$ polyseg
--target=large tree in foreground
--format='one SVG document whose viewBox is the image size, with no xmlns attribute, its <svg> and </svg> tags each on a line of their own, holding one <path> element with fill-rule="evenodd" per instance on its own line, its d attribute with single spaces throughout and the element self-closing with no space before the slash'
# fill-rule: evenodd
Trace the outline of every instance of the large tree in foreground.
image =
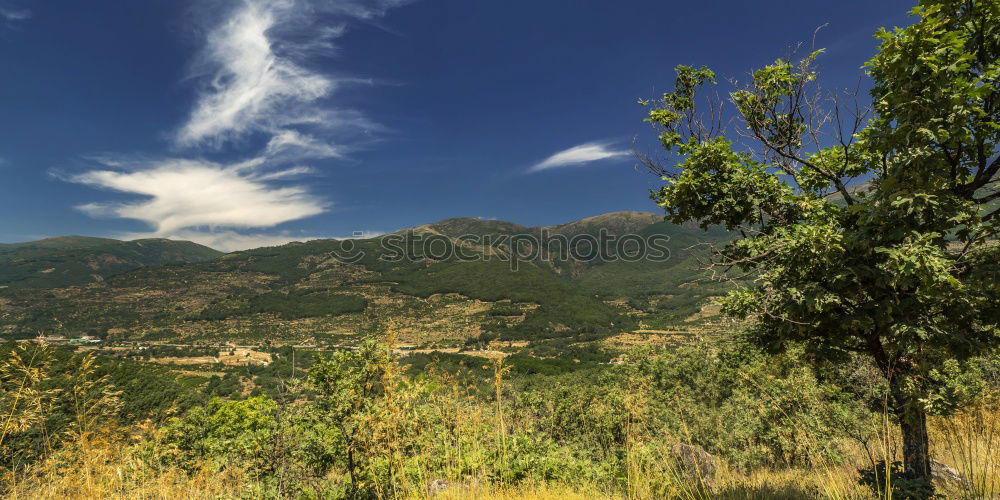
<svg viewBox="0 0 1000 500">
<path fill-rule="evenodd" d="M 929 495 L 930 471 L 927 414 L 944 404 L 935 394 L 935 381 L 956 363 L 986 352 L 1000 341 L 1000 282 L 997 234 L 1000 224 L 1000 0 L 924 0 L 913 10 L 917 22 L 907 28 L 877 33 L 881 45 L 867 67 L 872 84 L 870 107 L 817 91 L 813 64 L 819 50 L 796 62 L 781 60 L 754 73 L 748 86 L 729 95 L 740 119 L 733 136 L 722 125 L 725 114 L 710 98 L 708 111 L 700 109 L 698 90 L 716 79 L 710 70 L 679 66 L 674 91 L 651 103 L 648 120 L 660 128 L 660 139 L 674 163 L 646 160 L 668 182 L 652 195 L 674 222 L 697 221 L 704 227 L 721 223 L 742 236 L 714 253 L 713 268 L 729 277 L 740 274 L 742 284 L 725 299 L 725 311 L 750 320 L 755 340 L 776 351 L 791 343 L 802 344 L 816 360 L 837 361 L 856 353 L 871 357 L 885 377 L 889 388 L 888 405 L 901 427 L 905 478 Z"/>
</svg>

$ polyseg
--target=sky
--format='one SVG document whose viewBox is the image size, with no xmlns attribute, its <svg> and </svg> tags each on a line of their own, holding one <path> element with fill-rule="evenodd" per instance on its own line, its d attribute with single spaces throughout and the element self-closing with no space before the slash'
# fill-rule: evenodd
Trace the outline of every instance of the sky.
<svg viewBox="0 0 1000 500">
<path fill-rule="evenodd" d="M 0 0 L 0 243 L 71 234 L 129 239 L 155 237 L 190 240 L 228 251 L 309 239 L 379 234 L 452 217 L 499 219 L 532 226 L 556 224 L 619 210 L 659 211 L 647 194 L 662 181 L 639 167 L 633 151 L 656 152 L 656 136 L 637 101 L 671 90 L 675 65 L 709 65 L 720 77 L 719 93 L 731 91 L 730 81 L 746 81 L 750 72 L 785 55 L 799 42 L 827 49 L 818 62 L 823 86 L 832 90 L 865 86 L 863 63 L 874 54 L 876 28 L 909 25 L 913 1 L 633 0 L 145 0 L 139 2 L 56 0 Z"/>
</svg>

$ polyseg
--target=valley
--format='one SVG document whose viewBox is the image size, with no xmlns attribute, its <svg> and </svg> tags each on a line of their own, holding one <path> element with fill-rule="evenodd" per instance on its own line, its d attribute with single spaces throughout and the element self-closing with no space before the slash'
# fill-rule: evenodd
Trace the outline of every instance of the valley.
<svg viewBox="0 0 1000 500">
<path fill-rule="evenodd" d="M 353 349 L 391 324 L 396 337 L 395 355 L 417 373 L 429 362 L 456 367 L 503 359 L 520 375 L 565 373 L 621 363 L 626 353 L 641 347 L 679 347 L 727 338 L 734 325 L 720 316 L 714 301 L 729 285 L 710 281 L 698 271 L 699 244 L 717 244 L 729 238 L 726 233 L 670 224 L 652 213 L 618 212 L 540 229 L 505 222 L 466 218 L 450 219 L 374 238 L 345 241 L 319 240 L 210 256 L 202 250 L 189 262 L 147 260 L 93 279 L 70 271 L 94 261 L 109 261 L 132 243 L 58 238 L 10 247 L 7 257 L 21 273 L 0 290 L 0 338 L 96 355 L 104 359 L 155 365 L 197 382 L 210 394 L 227 397 L 266 394 L 278 398 L 286 377 L 304 376 L 316 357 Z M 612 243 L 600 252 L 593 251 L 602 234 L 606 238 L 661 236 L 670 258 L 620 260 Z M 58 260 L 64 273 L 48 273 L 38 269 Z M 576 248 L 542 244 L 551 233 L 564 245 L 572 241 Z M 159 241 L 153 246 L 195 248 L 191 244 Z"/>
<path fill-rule="evenodd" d="M 696 243 L 725 241 L 725 234 L 663 223 L 655 214 L 626 212 L 600 216 L 549 228 L 528 228 L 498 221 L 452 219 L 396 233 L 411 238 L 433 235 L 439 248 L 461 247 L 474 257 L 465 259 L 448 252 L 435 257 L 411 241 L 405 259 L 387 260 L 384 237 L 351 241 L 353 248 L 366 254 L 358 260 L 339 257 L 342 241 L 320 240 L 221 255 L 207 261 L 142 266 L 81 284 L 77 275 L 65 274 L 63 280 L 43 288 L 33 275 L 10 281 L 0 294 L 0 337 L 25 340 L 39 335 L 94 336 L 110 346 L 121 342 L 202 344 L 216 342 L 283 345 L 304 344 L 331 346 L 346 344 L 361 333 L 366 316 L 393 320 L 401 342 L 423 348 L 472 346 L 496 340 L 543 342 L 578 338 L 596 340 L 618 334 L 670 329 L 688 332 L 710 327 L 711 321 L 704 313 L 713 296 L 722 294 L 723 286 L 701 278 L 696 267 Z M 543 252 L 519 264 L 518 270 L 489 252 L 510 252 L 509 242 L 482 249 L 467 244 L 468 236 L 520 237 L 545 232 L 573 237 L 604 232 L 611 236 L 663 234 L 673 254 L 662 262 L 567 258 L 558 260 Z M 67 252 L 88 252 L 82 259 L 108 259 L 99 247 L 61 248 L 63 267 L 72 268 Z M 7 257 L 22 269 L 42 267 L 34 262 L 54 256 Z"/>
</svg>

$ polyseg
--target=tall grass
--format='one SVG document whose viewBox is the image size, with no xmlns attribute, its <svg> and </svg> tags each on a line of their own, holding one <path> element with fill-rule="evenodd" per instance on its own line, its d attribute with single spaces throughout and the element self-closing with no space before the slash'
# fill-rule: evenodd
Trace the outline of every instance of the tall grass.
<svg viewBox="0 0 1000 500">
<path fill-rule="evenodd" d="M 952 417 L 931 419 L 930 434 L 934 457 L 941 462 L 954 468 L 965 477 L 964 483 L 951 483 L 942 485 L 944 489 L 956 497 L 967 498 L 997 498 L 1000 494 L 1000 413 L 996 399 L 986 398 L 969 407 L 962 409 Z"/>
<path fill-rule="evenodd" d="M 721 499 L 877 498 L 871 491 L 858 485 L 856 467 L 865 463 L 859 447 L 858 462 L 847 465 L 742 471 L 723 465 L 714 477 L 710 488 L 686 475 L 670 453 L 665 442 L 633 444 L 625 491 L 607 486 L 561 482 L 527 482 L 514 484 L 481 470 L 468 474 L 449 474 L 458 469 L 460 446 L 445 447 L 453 455 L 444 457 L 444 476 L 452 476 L 441 491 L 424 487 L 434 475 L 429 469 L 419 476 L 422 481 L 394 487 L 386 482 L 377 489 L 379 498 L 581 499 L 586 498 L 655 499 L 662 498 L 695 499 Z M 14 481 L 5 497 L 14 499 L 111 498 L 158 499 L 177 498 L 254 498 L 269 496 L 265 485 L 251 473 L 233 465 L 220 470 L 207 463 L 191 471 L 145 459 L 136 449 L 153 440 L 154 429 L 133 429 L 130 435 L 102 432 L 90 435 L 66 446 Z M 935 436 L 941 444 L 936 450 L 937 459 L 955 467 L 970 479 L 970 486 L 943 484 L 938 488 L 950 498 L 994 498 L 997 484 L 996 467 L 999 457 L 993 446 L 998 418 L 995 413 L 964 415 L 935 421 Z M 467 415 L 456 423 L 455 431 L 461 433 L 475 423 L 464 421 Z M 475 432 L 470 436 L 454 436 L 458 440 L 482 437 Z"/>
<path fill-rule="evenodd" d="M 697 422 L 686 422 L 674 436 L 653 425 L 655 388 L 649 379 L 636 378 L 589 403 L 576 418 L 592 422 L 597 431 L 580 424 L 580 441 L 572 446 L 550 440 L 542 416 L 516 411 L 519 394 L 512 390 L 503 358 L 492 360 L 485 381 L 481 370 L 445 371 L 432 366 L 418 377 L 410 377 L 392 354 L 395 338 L 391 327 L 367 371 L 374 376 L 364 384 L 370 399 L 363 412 L 348 414 L 361 432 L 347 445 L 359 459 L 359 493 L 376 498 L 506 499 L 607 498 L 635 500 L 668 498 L 687 499 L 878 498 L 874 492 L 858 482 L 858 469 L 899 459 L 899 437 L 887 414 L 875 414 L 860 438 L 830 443 L 796 405 L 809 405 L 816 393 L 798 393 L 791 401 L 771 392 L 778 386 L 747 379 L 756 397 L 743 410 L 796 421 L 788 431 L 795 456 L 804 457 L 796 465 L 738 466 L 717 458 L 714 471 L 694 469 L 677 456 L 673 445 L 694 441 L 690 430 Z M 143 422 L 120 428 L 111 417 L 120 406 L 120 394 L 103 378 L 94 376 L 94 358 L 77 358 L 64 395 L 74 412 L 70 426 L 51 437 L 55 444 L 38 462 L 1 472 L 0 493 L 11 499 L 102 498 L 329 498 L 349 496 L 347 470 L 337 465 L 317 468 L 308 458 L 317 446 L 333 446 L 321 432 L 314 438 L 302 434 L 318 421 L 310 416 L 313 409 L 296 384 L 272 417 L 274 428 L 247 453 L 222 459 L 185 452 L 164 427 Z M 949 417 L 930 420 L 934 458 L 963 474 L 966 481 L 938 482 L 939 491 L 951 498 L 994 498 L 1000 488 L 1000 411 L 995 399 L 987 398 Z M 0 442 L 44 420 L 55 395 L 42 389 L 46 374 L 45 352 L 21 350 L 0 365 L 2 379 Z M 609 419 L 622 424 L 610 435 L 597 424 Z M 827 452 L 834 444 L 842 452 L 835 460 Z M 607 466 L 604 474 L 585 473 Z M 879 478 L 890 487 L 893 477 Z M 888 486 L 882 498 L 892 498 Z"/>
</svg>

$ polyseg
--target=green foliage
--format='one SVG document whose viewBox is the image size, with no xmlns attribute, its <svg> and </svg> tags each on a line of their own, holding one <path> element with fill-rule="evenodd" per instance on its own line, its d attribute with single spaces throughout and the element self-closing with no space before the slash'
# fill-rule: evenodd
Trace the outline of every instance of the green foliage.
<svg viewBox="0 0 1000 500">
<path fill-rule="evenodd" d="M 248 312 L 255 313 L 269 313 L 276 314 L 285 319 L 294 319 L 327 315 L 337 315 L 355 312 L 363 312 L 368 302 L 362 297 L 357 295 L 324 293 L 324 291 L 294 290 L 287 293 L 271 292 L 253 297 L 248 308 Z"/>
<path fill-rule="evenodd" d="M 252 470 L 260 471 L 266 468 L 261 461 L 265 447 L 273 437 L 277 407 L 274 401 L 264 397 L 253 397 L 243 400 L 224 401 L 218 398 L 211 399 L 206 405 L 193 408 L 182 417 L 171 419 L 166 426 L 166 442 L 176 447 L 181 461 L 192 468 L 199 460 L 221 458 Z"/>
<path fill-rule="evenodd" d="M 367 490 L 379 480 L 380 470 L 374 451 L 366 445 L 370 445 L 367 426 L 372 424 L 371 419 L 380 413 L 379 405 L 388 403 L 386 396 L 393 388 L 389 379 L 393 373 L 395 362 L 391 354 L 391 346 L 375 337 L 364 340 L 355 350 L 337 352 L 316 362 L 309 371 L 309 381 L 316 393 L 316 416 L 320 423 L 330 429 L 335 444 L 329 447 L 330 459 L 345 469 L 349 476 L 352 495 Z"/>
<path fill-rule="evenodd" d="M 221 252 L 190 242 L 153 239 L 122 241 L 109 239 L 69 236 L 15 244 L 0 244 L 0 286 L 16 288 L 56 288 L 87 283 L 145 266 L 157 266 L 169 264 L 205 262 L 221 256 Z"/>
<path fill-rule="evenodd" d="M 487 312 L 487 315 L 492 316 L 519 316 L 523 314 L 522 309 L 515 304 L 504 302 L 495 302 Z"/>
<path fill-rule="evenodd" d="M 608 332 L 622 329 L 630 320 L 608 305 L 532 263 L 521 263 L 519 269 L 512 271 L 509 263 L 494 260 L 486 261 L 445 263 L 424 267 L 393 277 L 398 283 L 395 288 L 401 292 L 424 297 L 437 293 L 458 293 L 471 298 L 489 301 L 507 300 L 540 304 L 538 308 L 527 313 L 524 320 L 511 328 L 498 322 L 487 326 L 491 335 L 507 339 L 551 338 L 582 333 Z"/>
<path fill-rule="evenodd" d="M 897 498 L 907 500 L 920 500 L 934 497 L 934 489 L 927 478 L 917 477 L 908 477 L 901 462 L 893 461 L 887 469 L 885 462 L 880 462 L 872 467 L 859 469 L 859 483 L 870 488 L 880 498 Z"/>
<path fill-rule="evenodd" d="M 213 375 L 210 377 L 204 389 L 205 394 L 210 396 L 231 398 L 239 396 L 242 389 L 241 381 L 241 377 L 237 374 L 233 372 L 226 372 L 223 376 Z"/>
<path fill-rule="evenodd" d="M 794 353 L 768 357 L 747 345 L 723 345 L 715 356 L 705 346 L 658 353 L 654 356 L 643 354 L 632 378 L 648 380 L 653 393 L 652 414 L 671 434 L 680 436 L 726 458 L 732 464 L 747 467 L 758 467 L 776 464 L 787 466 L 828 466 L 843 461 L 842 450 L 837 446 L 842 439 L 863 434 L 870 412 L 863 404 L 845 396 L 840 384 L 820 380 Z"/>
<path fill-rule="evenodd" d="M 763 222 L 764 214 L 780 213 L 786 210 L 787 197 L 790 187 L 775 176 L 769 174 L 766 166 L 758 163 L 747 153 L 738 153 L 731 150 L 732 144 L 719 136 L 706 142 L 692 144 L 685 149 L 689 154 L 678 167 L 682 169 L 677 178 L 664 178 L 669 184 L 651 196 L 664 208 L 674 223 L 697 220 L 703 228 L 721 223 L 731 230 L 743 224 L 758 224 Z"/>
<path fill-rule="evenodd" d="M 737 270 L 755 279 L 731 293 L 724 305 L 727 313 L 750 320 L 757 343 L 777 353 L 791 345 L 804 345 L 808 357 L 822 362 L 848 359 L 854 352 L 870 356 L 889 384 L 891 409 L 904 428 L 904 469 L 915 478 L 926 473 L 929 447 L 922 427 L 927 411 L 951 411 L 966 391 L 954 386 L 957 366 L 1000 342 L 1000 247 L 996 243 L 1000 214 L 995 202 L 1000 170 L 1000 62 L 1000 3 L 923 0 L 912 13 L 920 18 L 908 28 L 879 32 L 881 46 L 867 66 L 873 80 L 871 120 L 862 111 L 854 111 L 852 130 L 849 108 L 822 110 L 813 65 L 819 50 L 794 63 L 782 60 L 755 72 L 749 86 L 729 94 L 750 136 L 760 148 L 753 157 L 705 125 L 690 97 L 694 95 L 691 68 L 678 66 L 678 86 L 650 111 L 649 120 L 660 128 L 665 147 L 679 156 L 666 186 L 652 193 L 674 222 L 719 223 L 742 230 L 742 236 L 715 254 L 717 269 Z M 847 189 L 863 182 L 864 189 Z"/>
<path fill-rule="evenodd" d="M 662 130 L 660 137 L 661 144 L 669 151 L 677 148 L 681 154 L 685 154 L 691 141 L 685 139 L 685 135 L 690 133 L 690 129 L 686 130 L 681 126 L 684 118 L 695 110 L 697 90 L 706 83 L 716 83 L 714 72 L 704 66 L 699 69 L 680 65 L 676 67 L 677 77 L 675 81 L 674 92 L 664 94 L 660 105 L 650 110 L 646 121 L 661 126 Z M 640 100 L 640 104 L 647 107 L 651 102 L 644 100 Z"/>
<path fill-rule="evenodd" d="M 368 301 L 359 295 L 338 293 L 331 293 L 325 290 L 292 289 L 287 291 L 274 291 L 235 300 L 221 301 L 207 306 L 191 319 L 206 321 L 215 321 L 258 313 L 273 314 L 288 320 L 312 317 L 333 316 L 364 311 Z"/>
</svg>

